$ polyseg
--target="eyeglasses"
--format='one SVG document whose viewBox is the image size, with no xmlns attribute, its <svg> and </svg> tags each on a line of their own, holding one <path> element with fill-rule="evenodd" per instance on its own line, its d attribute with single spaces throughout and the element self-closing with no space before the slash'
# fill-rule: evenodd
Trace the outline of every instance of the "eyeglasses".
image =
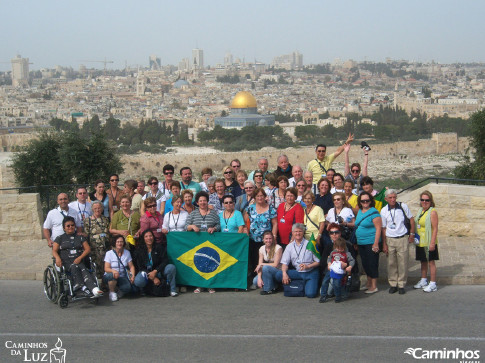
<svg viewBox="0 0 485 363">
<path fill-rule="evenodd" d="M 175 173 L 173 172 L 164 172 L 164 175 L 172 175 Z"/>
<path fill-rule="evenodd" d="M 232 201 L 228 201 L 230 202 L 224 202 L 224 204 L 231 204 L 235 203 Z"/>
<path fill-rule="evenodd" d="M 336 201 L 340 201 L 343 199 L 339 198 L 334 198 L 334 202 Z"/>
<path fill-rule="evenodd" d="M 421 197 L 420 201 L 423 202 L 430 202 L 430 199 L 422 199 Z"/>
<path fill-rule="evenodd" d="M 361 203 L 370 203 L 370 200 L 368 199 L 364 200 L 361 200 Z"/>
<path fill-rule="evenodd" d="M 261 175 L 254 175 L 254 177 L 264 177 Z"/>
<path fill-rule="evenodd" d="M 317 150 L 317 153 L 324 153 L 327 151 L 325 150 Z"/>
<path fill-rule="evenodd" d="M 306 186 L 305 184 L 301 184 L 296 186 L 299 188 L 303 187 L 307 187 Z"/>
<path fill-rule="evenodd" d="M 157 206 L 156 204 L 151 204 L 153 205 L 148 205 L 147 208 L 153 208 Z"/>
<path fill-rule="evenodd" d="M 340 231 L 336 230 L 338 231 L 333 230 L 335 231 L 329 231 L 330 236 L 331 235 L 335 235 L 340 234 Z"/>
<path fill-rule="evenodd" d="M 361 171 L 359 169 L 355 169 L 350 171 L 353 173 L 357 173 Z"/>
<path fill-rule="evenodd" d="M 77 194 L 82 195 L 88 194 L 85 192 L 80 192 Z"/>
<path fill-rule="evenodd" d="M 117 182 L 120 180 L 118 179 L 110 179 L 110 182 Z"/>
<path fill-rule="evenodd" d="M 152 182 L 150 183 L 148 184 L 150 185 L 158 185 L 158 182 Z"/>
</svg>

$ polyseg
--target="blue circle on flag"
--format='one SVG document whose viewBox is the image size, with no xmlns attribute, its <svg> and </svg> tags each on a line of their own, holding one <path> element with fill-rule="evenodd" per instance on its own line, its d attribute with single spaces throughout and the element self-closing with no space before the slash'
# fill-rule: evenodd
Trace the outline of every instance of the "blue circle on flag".
<svg viewBox="0 0 485 363">
<path fill-rule="evenodd" d="M 219 267 L 220 263 L 220 256 L 218 252 L 214 249 L 209 247 L 203 247 L 197 251 L 194 255 L 194 264 L 197 269 L 201 272 L 206 273 L 210 273 L 214 271 Z"/>
</svg>

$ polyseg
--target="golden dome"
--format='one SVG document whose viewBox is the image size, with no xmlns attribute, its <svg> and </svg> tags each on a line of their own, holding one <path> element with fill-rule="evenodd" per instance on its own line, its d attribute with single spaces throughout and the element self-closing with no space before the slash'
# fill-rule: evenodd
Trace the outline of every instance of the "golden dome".
<svg viewBox="0 0 485 363">
<path fill-rule="evenodd" d="M 231 103 L 230 108 L 233 109 L 253 108 L 257 108 L 257 102 L 253 95 L 249 92 L 245 91 L 241 91 L 236 94 Z"/>
</svg>

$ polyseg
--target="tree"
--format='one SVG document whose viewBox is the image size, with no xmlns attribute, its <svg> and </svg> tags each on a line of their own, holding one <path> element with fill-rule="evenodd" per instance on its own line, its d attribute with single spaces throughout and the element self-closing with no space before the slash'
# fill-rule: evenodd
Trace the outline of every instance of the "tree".
<svg viewBox="0 0 485 363">
<path fill-rule="evenodd" d="M 52 132 L 40 134 L 38 139 L 31 140 L 22 151 L 14 155 L 12 166 L 17 183 L 22 187 L 58 184 L 83 183 L 91 183 L 95 180 L 101 178 L 106 180 L 113 173 L 121 173 L 123 169 L 115 147 L 111 145 L 103 134 L 99 133 L 87 138 L 80 137 L 79 132 Z"/>
<path fill-rule="evenodd" d="M 470 145 L 474 148 L 474 152 L 472 153 L 473 161 L 467 156 L 465 164 L 456 168 L 455 171 L 455 175 L 460 178 L 475 179 L 485 179 L 485 109 L 480 111 L 476 112 L 470 117 L 470 126 L 471 140 Z"/>
<path fill-rule="evenodd" d="M 108 139 L 116 141 L 119 137 L 121 132 L 120 128 L 121 122 L 120 120 L 115 118 L 112 116 L 108 118 L 104 127 L 104 133 Z"/>
<path fill-rule="evenodd" d="M 40 134 L 38 139 L 33 139 L 19 152 L 14 155 L 12 159 L 12 167 L 16 181 L 21 187 L 46 185 L 55 184 L 65 184 L 70 182 L 70 177 L 69 173 L 62 165 L 59 152 L 61 148 L 62 142 L 61 134 L 52 132 L 44 132 Z"/>
</svg>

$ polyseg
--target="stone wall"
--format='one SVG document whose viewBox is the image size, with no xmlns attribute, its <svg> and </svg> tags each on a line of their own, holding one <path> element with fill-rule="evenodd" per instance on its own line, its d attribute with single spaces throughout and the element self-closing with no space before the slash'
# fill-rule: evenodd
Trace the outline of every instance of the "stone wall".
<svg viewBox="0 0 485 363">
<path fill-rule="evenodd" d="M 42 239 L 42 233 L 41 224 L 43 220 L 39 194 L 35 193 L 29 194 L 0 194 L 0 279 L 42 279 L 42 273 L 46 266 L 52 262 L 51 257 L 51 249 L 47 247 L 46 241 Z"/>
<path fill-rule="evenodd" d="M 283 154 L 288 155 L 292 165 L 299 164 L 305 169 L 309 161 L 315 158 L 315 152 L 313 147 L 292 148 L 277 150 L 270 148 L 263 148 L 257 151 L 225 152 L 202 153 L 195 148 L 193 153 L 179 154 L 161 154 L 157 155 L 149 154 L 125 155 L 122 159 L 125 170 L 122 179 L 133 178 L 147 178 L 151 176 L 161 176 L 162 166 L 168 163 L 174 165 L 177 172 L 182 166 L 191 166 L 197 180 L 203 167 L 211 167 L 218 175 L 222 175 L 221 171 L 233 158 L 238 158 L 242 164 L 242 168 L 248 171 L 254 170 L 257 166 L 258 159 L 263 156 L 269 159 L 270 169 L 276 169 L 278 155 Z M 371 144 L 371 154 L 372 162 L 379 159 L 390 159 L 403 160 L 410 156 L 417 156 L 456 153 L 464 153 L 469 144 L 469 138 L 458 138 L 455 132 L 446 134 L 433 134 L 432 139 L 424 139 L 416 141 L 400 142 L 385 144 Z M 350 160 L 362 162 L 362 151 L 359 145 L 354 145 L 349 153 Z M 334 152 L 338 147 L 328 147 L 328 154 Z M 342 154 L 337 160 L 343 163 L 344 155 Z"/>
<path fill-rule="evenodd" d="M 398 200 L 407 204 L 415 215 L 420 207 L 419 202 L 420 193 L 426 190 L 432 192 L 439 218 L 439 235 L 444 236 L 466 237 L 483 239 L 485 235 L 485 186 L 472 186 L 453 184 L 438 184 L 432 183 L 413 191 L 403 193 L 398 196 Z"/>
</svg>

